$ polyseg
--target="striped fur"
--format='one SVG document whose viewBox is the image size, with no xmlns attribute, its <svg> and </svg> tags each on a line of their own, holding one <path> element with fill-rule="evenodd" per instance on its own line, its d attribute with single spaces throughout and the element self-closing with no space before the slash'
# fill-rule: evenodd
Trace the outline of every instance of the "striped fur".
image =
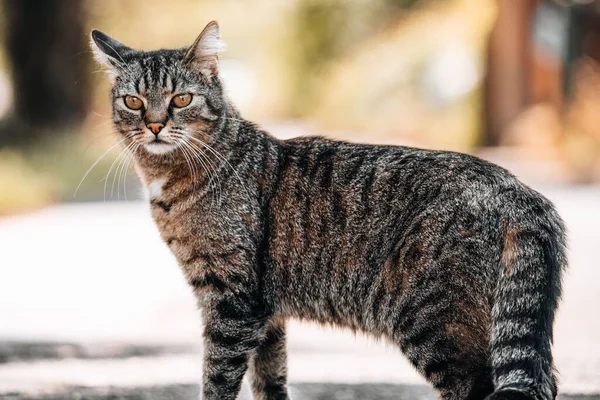
<svg viewBox="0 0 600 400">
<path fill-rule="evenodd" d="M 278 140 L 244 119 L 226 99 L 218 75 L 218 60 L 186 49 L 145 52 L 129 49 L 103 34 L 94 33 L 112 48 L 95 43 L 95 52 L 101 52 L 115 80 L 111 93 L 115 125 L 130 148 L 139 177 L 148 188 L 152 215 L 166 244 L 176 257 L 203 310 L 205 351 L 203 394 L 205 399 L 235 399 L 246 371 L 251 374 L 254 397 L 263 400 L 288 399 L 284 320 L 291 318 L 311 320 L 369 333 L 395 343 L 444 399 L 554 399 L 557 394 L 551 351 L 553 317 L 560 294 L 561 271 L 566 267 L 564 228 L 552 205 L 538 193 L 525 186 L 504 169 L 469 155 L 404 147 L 354 144 L 315 137 Z M 148 114 L 165 118 L 165 141 L 195 143 L 194 151 L 177 146 L 162 155 L 148 150 Z M 192 93 L 195 100 L 188 108 L 177 110 L 167 105 L 169 97 L 179 93 Z M 141 96 L 147 108 L 135 112 L 122 107 L 123 95 Z M 190 62 L 185 55 L 194 54 L 202 60 Z"/>
</svg>

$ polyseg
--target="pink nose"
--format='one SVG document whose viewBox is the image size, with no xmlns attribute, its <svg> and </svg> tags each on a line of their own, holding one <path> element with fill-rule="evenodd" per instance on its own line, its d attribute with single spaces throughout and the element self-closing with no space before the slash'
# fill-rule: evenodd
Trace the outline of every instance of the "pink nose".
<svg viewBox="0 0 600 400">
<path fill-rule="evenodd" d="M 164 128 L 164 124 L 160 123 L 149 123 L 146 125 L 148 129 L 150 129 L 155 135 L 157 134 Z"/>
</svg>

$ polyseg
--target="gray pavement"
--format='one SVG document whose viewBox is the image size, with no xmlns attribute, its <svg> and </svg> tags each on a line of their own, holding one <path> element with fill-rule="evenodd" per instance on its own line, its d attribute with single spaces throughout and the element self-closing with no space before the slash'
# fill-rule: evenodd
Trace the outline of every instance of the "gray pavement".
<svg viewBox="0 0 600 400">
<path fill-rule="evenodd" d="M 292 383 L 290 389 L 290 396 L 295 400 L 432 400 L 436 399 L 435 395 L 429 387 L 422 385 L 363 384 L 350 385 L 346 384 L 300 383 Z M 73 388 L 69 390 L 51 394 L 32 396 L 24 394 L 9 394 L 2 398 L 6 400 L 144 400 L 188 400 L 197 399 L 199 395 L 199 387 L 195 385 L 172 385 L 159 387 L 117 388 Z M 600 396 L 588 395 L 565 395 L 559 396 L 559 400 L 600 400 Z M 250 400 L 251 397 L 246 389 L 240 396 L 238 400 Z"/>
</svg>

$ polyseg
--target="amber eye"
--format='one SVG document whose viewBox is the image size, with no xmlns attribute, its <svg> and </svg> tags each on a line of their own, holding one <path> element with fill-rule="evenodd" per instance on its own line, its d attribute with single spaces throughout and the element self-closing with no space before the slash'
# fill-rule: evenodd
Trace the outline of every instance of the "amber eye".
<svg viewBox="0 0 600 400">
<path fill-rule="evenodd" d="M 172 102 L 174 106 L 178 108 L 182 108 L 188 106 L 191 102 L 192 98 L 192 94 L 186 93 L 188 94 L 180 94 L 173 97 Z"/>
<path fill-rule="evenodd" d="M 142 100 L 140 98 L 133 96 L 129 96 L 129 95 L 124 97 L 124 101 L 126 106 L 131 109 L 134 110 L 138 110 L 142 108 L 143 104 Z"/>
</svg>

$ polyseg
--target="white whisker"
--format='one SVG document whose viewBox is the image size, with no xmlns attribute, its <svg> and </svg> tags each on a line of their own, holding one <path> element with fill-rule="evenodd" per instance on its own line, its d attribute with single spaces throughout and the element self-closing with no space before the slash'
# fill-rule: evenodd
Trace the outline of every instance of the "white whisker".
<svg viewBox="0 0 600 400">
<path fill-rule="evenodd" d="M 182 151 L 182 155 L 184 156 L 186 163 L 190 172 L 190 176 L 192 177 L 192 196 L 194 195 L 195 191 L 195 182 L 194 175 L 195 175 L 194 171 L 187 154 L 182 146 L 180 141 L 180 143 L 177 143 L 177 147 Z"/>
<path fill-rule="evenodd" d="M 126 151 L 127 147 L 131 146 L 131 142 L 130 144 L 123 149 L 121 151 L 112 163 L 107 173 L 103 179 L 100 181 L 104 180 L 103 199 L 105 203 L 106 200 L 106 195 L 107 183 L 110 175 L 115 164 L 116 163 L 120 160 L 122 156 Z M 114 187 L 114 178 L 113 180 L 113 189 Z M 112 199 L 112 195 L 111 193 L 111 197 Z"/>
<path fill-rule="evenodd" d="M 210 165 L 212 165 L 209 159 L 205 157 L 193 143 L 189 142 L 185 136 L 182 139 L 184 144 L 189 150 L 193 159 L 201 164 L 203 170 L 207 173 L 208 177 L 208 182 L 207 186 L 211 191 L 212 195 L 211 206 L 212 209 L 213 202 L 216 202 L 217 206 L 220 204 L 220 187 L 217 188 L 216 183 L 213 178 L 213 176 L 219 176 L 211 171 Z"/>
<path fill-rule="evenodd" d="M 194 153 L 202 164 L 204 169 L 207 173 L 209 177 L 209 185 L 214 191 L 217 198 L 217 206 L 221 204 L 222 197 L 221 182 L 219 176 L 217 172 L 217 166 L 196 144 L 192 142 L 186 137 L 183 138 L 192 149 Z"/>
<path fill-rule="evenodd" d="M 127 146 L 126 149 L 126 154 L 124 155 L 120 164 L 117 168 L 115 175 L 118 175 L 117 180 L 117 197 L 119 201 L 120 199 L 120 192 L 121 180 L 124 172 L 124 168 L 125 166 L 131 158 L 132 155 L 131 150 L 134 146 L 133 145 L 138 143 L 132 143 L 131 146 Z M 114 184 L 114 179 L 113 181 L 113 186 Z M 112 194 L 111 192 L 111 196 L 112 198 Z"/>
<path fill-rule="evenodd" d="M 188 154 L 193 161 L 194 165 L 203 167 L 202 168 L 208 176 L 208 181 L 207 185 L 212 194 L 211 207 L 212 208 L 213 203 L 221 204 L 221 185 L 219 177 L 215 170 L 216 170 L 216 166 L 209 157 L 207 157 L 199 147 L 189 140 L 187 136 L 177 131 L 172 131 L 173 135 L 180 140 L 181 146 L 178 146 L 187 154 Z"/>
<path fill-rule="evenodd" d="M 123 179 L 124 189 L 124 196 L 126 201 L 128 201 L 127 194 L 127 176 L 130 165 L 135 153 L 139 148 L 142 144 L 138 142 L 137 144 L 130 153 L 130 157 L 128 158 L 127 162 Z"/>
<path fill-rule="evenodd" d="M 130 137 L 126 135 L 126 137 L 122 139 L 113 145 L 100 156 L 88 169 L 84 174 L 77 187 L 74 193 L 73 198 L 76 196 L 79 189 L 86 178 L 96 165 L 113 149 L 117 146 L 121 144 Z M 135 136 L 135 134 L 131 136 L 131 137 Z"/>
<path fill-rule="evenodd" d="M 117 177 L 119 174 L 120 168 L 126 158 L 127 152 L 127 148 L 130 146 L 127 146 L 120 154 L 120 159 L 117 164 L 117 166 L 113 175 L 113 179 L 111 189 L 111 199 L 115 198 L 114 197 L 114 191 L 115 183 L 116 179 L 118 181 Z M 117 193 L 119 197 L 119 188 L 117 188 Z"/>
<path fill-rule="evenodd" d="M 106 133 L 99 135 L 99 136 L 92 139 L 87 145 L 84 149 L 83 153 L 87 152 L 91 146 L 93 144 L 99 140 L 102 139 L 109 137 L 113 137 L 113 133 Z M 112 122 L 110 121 L 109 121 L 107 122 Z"/>
<path fill-rule="evenodd" d="M 212 153 L 217 157 L 219 158 L 228 165 L 236 176 L 241 185 L 244 189 L 248 197 L 249 200 L 251 197 L 250 193 L 246 186 L 245 186 L 243 181 L 239 175 L 236 170 L 223 155 L 216 150 L 214 149 L 206 143 L 197 138 L 193 137 L 189 137 L 190 139 L 195 141 L 197 142 Z"/>
</svg>

